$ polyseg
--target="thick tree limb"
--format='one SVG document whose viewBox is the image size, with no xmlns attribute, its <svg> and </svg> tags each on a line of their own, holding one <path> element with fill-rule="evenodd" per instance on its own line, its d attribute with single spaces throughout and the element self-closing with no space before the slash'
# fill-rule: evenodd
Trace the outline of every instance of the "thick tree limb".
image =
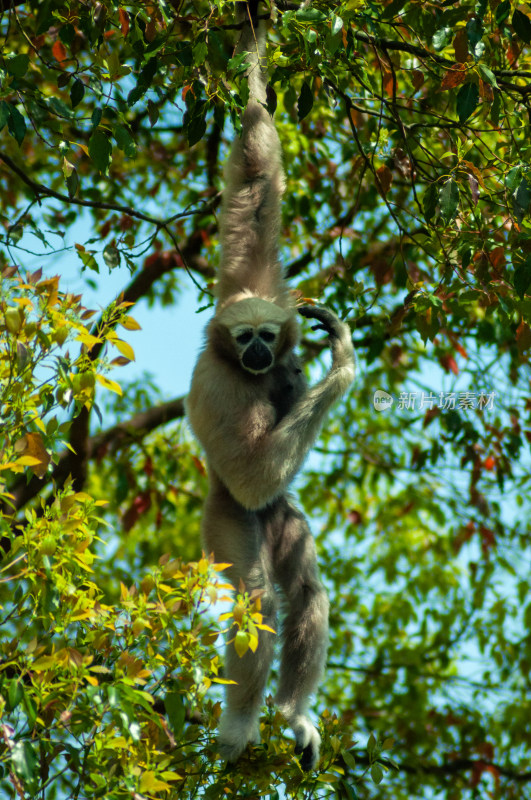
<svg viewBox="0 0 531 800">
<path fill-rule="evenodd" d="M 131 418 L 89 438 L 80 445 L 84 448 L 85 461 L 101 457 L 107 451 L 115 452 L 121 447 L 141 439 L 152 431 L 161 426 L 184 416 L 184 397 L 180 397 L 137 414 Z M 51 474 L 47 474 L 42 480 L 33 476 L 28 483 L 25 476 L 21 476 L 10 489 L 16 510 L 20 510 L 37 495 L 41 493 L 44 487 L 52 481 L 62 486 L 70 474 L 73 478 L 79 472 L 79 454 L 66 449 L 61 455 Z"/>
</svg>

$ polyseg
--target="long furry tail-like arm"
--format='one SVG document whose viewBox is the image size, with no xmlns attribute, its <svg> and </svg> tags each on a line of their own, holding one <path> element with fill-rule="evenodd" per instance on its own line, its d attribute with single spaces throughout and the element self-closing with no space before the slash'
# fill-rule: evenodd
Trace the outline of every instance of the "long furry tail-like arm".
<svg viewBox="0 0 531 800">
<path fill-rule="evenodd" d="M 278 134 L 266 107 L 267 70 L 265 60 L 265 48 L 266 32 L 264 22 L 258 19 L 257 12 L 258 1 L 237 3 L 237 17 L 244 23 L 236 52 L 246 52 L 249 99 L 242 121 L 242 136 L 234 142 L 226 168 L 226 185 L 223 201 L 221 227 L 222 254 L 218 290 L 219 303 L 223 304 L 231 297 L 245 292 L 276 300 L 282 304 L 287 303 L 287 291 L 283 281 L 277 253 L 280 224 L 280 203 L 284 188 L 284 178 Z"/>
</svg>

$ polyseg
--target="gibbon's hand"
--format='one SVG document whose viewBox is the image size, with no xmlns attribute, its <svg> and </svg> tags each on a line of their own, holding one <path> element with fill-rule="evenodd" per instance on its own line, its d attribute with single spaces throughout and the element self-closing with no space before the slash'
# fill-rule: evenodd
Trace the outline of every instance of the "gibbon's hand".
<svg viewBox="0 0 531 800">
<path fill-rule="evenodd" d="M 312 326 L 312 330 L 323 330 L 329 335 L 331 339 L 336 339 L 340 338 L 344 325 L 332 311 L 324 306 L 310 305 L 305 305 L 297 308 L 298 313 L 309 319 L 313 318 L 318 320 L 319 324 Z"/>
</svg>

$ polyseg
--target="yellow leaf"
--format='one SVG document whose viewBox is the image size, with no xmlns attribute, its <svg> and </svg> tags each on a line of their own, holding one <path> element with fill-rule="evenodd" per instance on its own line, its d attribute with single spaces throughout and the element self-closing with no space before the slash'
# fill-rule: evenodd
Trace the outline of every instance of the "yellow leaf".
<svg viewBox="0 0 531 800">
<path fill-rule="evenodd" d="M 76 341 L 79 341 L 90 349 L 97 344 L 101 344 L 102 340 L 99 338 L 94 336 L 86 331 L 81 331 L 76 338 Z"/>
<path fill-rule="evenodd" d="M 124 356 L 131 361 L 135 361 L 135 355 L 132 347 L 126 342 L 118 338 L 113 340 L 114 346 L 121 352 L 123 356 Z"/>
<path fill-rule="evenodd" d="M 99 383 L 106 388 L 116 393 L 122 397 L 122 390 L 120 386 L 117 382 L 110 380 L 101 374 L 97 374 L 96 378 Z"/>
<path fill-rule="evenodd" d="M 172 789 L 171 788 L 170 784 L 157 778 L 154 772 L 150 771 L 144 771 L 141 777 L 139 788 L 141 792 L 154 793 L 160 791 Z"/>
<path fill-rule="evenodd" d="M 121 326 L 128 330 L 139 330 L 142 328 L 139 324 L 134 318 L 129 316 L 124 316 L 120 322 Z"/>
<path fill-rule="evenodd" d="M 19 465 L 30 466 L 38 478 L 43 478 L 46 473 L 51 457 L 46 450 L 40 433 L 28 433 L 15 443 L 15 450 L 22 453 L 21 457 L 16 460 Z"/>
<path fill-rule="evenodd" d="M 27 466 L 34 467 L 41 463 L 38 458 L 29 455 L 25 455 L 17 459 L 16 464 L 20 466 Z"/>
<path fill-rule="evenodd" d="M 46 671 L 54 666 L 56 662 L 55 656 L 45 655 L 35 660 L 32 665 L 32 669 L 36 671 L 41 672 Z"/>
</svg>

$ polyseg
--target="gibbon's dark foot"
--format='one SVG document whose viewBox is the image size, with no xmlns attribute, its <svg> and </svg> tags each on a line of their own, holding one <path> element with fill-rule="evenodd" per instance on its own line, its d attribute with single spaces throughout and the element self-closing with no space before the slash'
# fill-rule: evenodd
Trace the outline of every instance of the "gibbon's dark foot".
<svg viewBox="0 0 531 800">
<path fill-rule="evenodd" d="M 306 318 L 319 320 L 319 324 L 311 327 L 314 330 L 324 330 L 330 337 L 339 338 L 340 334 L 340 329 L 341 323 L 334 312 L 323 306 L 306 305 L 297 308 L 298 313 Z"/>
<path fill-rule="evenodd" d="M 304 747 L 298 746 L 295 747 L 295 753 L 301 756 L 299 760 L 302 769 L 307 772 L 313 769 L 316 761 L 316 754 L 312 742 Z"/>
</svg>

